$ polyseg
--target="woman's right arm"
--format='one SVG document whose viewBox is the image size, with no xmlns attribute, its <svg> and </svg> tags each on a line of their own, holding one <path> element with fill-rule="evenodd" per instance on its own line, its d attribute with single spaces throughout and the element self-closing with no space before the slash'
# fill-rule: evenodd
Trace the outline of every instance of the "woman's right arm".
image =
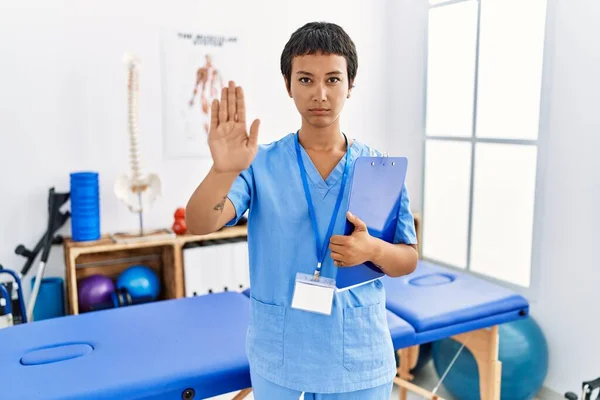
<svg viewBox="0 0 600 400">
<path fill-rule="evenodd" d="M 208 137 L 208 143 L 213 160 L 213 165 L 207 175 L 191 196 L 186 207 L 186 224 L 190 233 L 195 234 L 207 234 L 218 230 L 236 216 L 236 211 L 232 203 L 227 197 L 234 182 L 241 172 L 249 167 L 256 155 L 258 146 L 257 142 L 258 134 L 259 120 L 255 120 L 251 125 L 249 135 L 246 128 L 245 103 L 242 89 L 230 81 L 228 87 L 223 89 L 221 96 L 221 102 L 215 99 L 212 104 L 211 113 L 211 125 Z"/>
<path fill-rule="evenodd" d="M 196 189 L 188 202 L 186 209 L 186 224 L 190 233 L 199 235 L 206 234 L 216 231 L 223 227 L 226 223 L 235 217 L 236 211 L 231 202 L 227 197 L 228 194 L 234 181 L 239 174 L 235 173 L 219 173 L 212 168 L 205 178 Z"/>
</svg>

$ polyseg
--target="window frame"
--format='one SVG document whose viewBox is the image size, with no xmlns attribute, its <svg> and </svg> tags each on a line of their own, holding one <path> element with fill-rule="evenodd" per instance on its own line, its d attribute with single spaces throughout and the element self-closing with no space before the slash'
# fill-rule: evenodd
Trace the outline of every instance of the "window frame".
<svg viewBox="0 0 600 400">
<path fill-rule="evenodd" d="M 446 267 L 452 270 L 470 274 L 507 288 L 534 301 L 538 298 L 543 257 L 540 253 L 544 230 L 543 223 L 545 205 L 546 167 L 548 160 L 548 139 L 549 133 L 552 66 L 554 43 L 554 28 L 556 0 L 546 0 L 546 16 L 544 28 L 544 37 L 541 74 L 540 109 L 538 119 L 538 139 L 515 139 L 481 138 L 476 137 L 477 123 L 478 79 L 481 23 L 481 4 L 487 0 L 448 0 L 432 5 L 428 3 L 426 7 L 427 17 L 425 21 L 424 49 L 423 98 L 421 188 L 421 237 L 424 236 L 426 213 L 424 208 L 426 195 L 425 185 L 426 179 L 427 145 L 430 140 L 458 142 L 469 142 L 471 146 L 468 227 L 466 265 L 464 269 L 460 267 L 437 260 L 433 257 L 427 257 L 423 254 L 421 259 Z M 530 283 L 527 287 L 476 272 L 471 269 L 471 252 L 473 217 L 473 199 L 474 191 L 476 143 L 513 144 L 537 147 L 537 152 L 532 237 L 531 242 Z M 470 137 L 427 135 L 427 106 L 429 38 L 429 19 L 430 9 L 448 6 L 465 2 L 477 2 L 477 23 L 474 78 L 473 117 Z"/>
</svg>

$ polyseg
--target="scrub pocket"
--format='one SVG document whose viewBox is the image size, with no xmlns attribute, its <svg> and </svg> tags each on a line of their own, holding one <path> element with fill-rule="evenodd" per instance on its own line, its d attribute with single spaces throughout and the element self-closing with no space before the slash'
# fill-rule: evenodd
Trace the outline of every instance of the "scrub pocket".
<svg viewBox="0 0 600 400">
<path fill-rule="evenodd" d="M 348 308 L 344 309 L 343 334 L 343 362 L 346 369 L 351 372 L 360 372 L 375 375 L 385 365 L 388 358 L 384 353 L 388 348 L 387 343 L 389 332 L 386 327 L 387 323 L 384 303 L 378 303 L 378 304 L 360 307 Z"/>
<path fill-rule="evenodd" d="M 251 296 L 251 320 L 248 332 L 248 351 L 252 358 L 268 367 L 279 367 L 283 365 L 284 357 L 284 331 L 286 307 L 282 306 L 265 303 L 258 300 Z"/>
</svg>

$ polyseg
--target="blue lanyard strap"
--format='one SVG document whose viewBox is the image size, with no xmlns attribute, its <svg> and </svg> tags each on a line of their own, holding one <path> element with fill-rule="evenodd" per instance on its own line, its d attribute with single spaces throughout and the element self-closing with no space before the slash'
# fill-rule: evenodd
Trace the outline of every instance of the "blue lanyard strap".
<svg viewBox="0 0 600 400">
<path fill-rule="evenodd" d="M 316 240 L 316 248 L 318 259 L 317 267 L 314 273 L 314 279 L 317 281 L 320 275 L 321 267 L 325 257 L 330 239 L 332 235 L 334 227 L 344 193 L 349 167 L 349 152 L 348 139 L 344 133 L 344 137 L 346 142 L 345 168 L 343 173 L 340 191 L 338 195 L 333 213 L 329 225 L 325 240 L 321 243 L 314 207 L 310 193 L 306 176 L 306 172 L 303 161 L 297 132 L 295 136 L 295 142 L 296 152 L 306 199 Z"/>
</svg>

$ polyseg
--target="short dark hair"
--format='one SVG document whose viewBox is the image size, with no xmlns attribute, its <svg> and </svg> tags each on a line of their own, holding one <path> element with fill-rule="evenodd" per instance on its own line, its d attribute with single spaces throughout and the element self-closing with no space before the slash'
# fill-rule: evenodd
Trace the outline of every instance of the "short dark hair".
<svg viewBox="0 0 600 400">
<path fill-rule="evenodd" d="M 287 89 L 290 90 L 291 81 L 292 61 L 294 57 L 321 52 L 325 54 L 334 54 L 342 56 L 346 59 L 347 65 L 347 72 L 349 80 L 349 88 L 353 87 L 353 83 L 357 73 L 358 63 L 357 51 L 353 42 L 347 33 L 337 24 L 325 22 L 310 22 L 301 27 L 294 32 L 285 46 L 281 55 L 280 65 L 282 74 L 287 78 Z"/>
</svg>

